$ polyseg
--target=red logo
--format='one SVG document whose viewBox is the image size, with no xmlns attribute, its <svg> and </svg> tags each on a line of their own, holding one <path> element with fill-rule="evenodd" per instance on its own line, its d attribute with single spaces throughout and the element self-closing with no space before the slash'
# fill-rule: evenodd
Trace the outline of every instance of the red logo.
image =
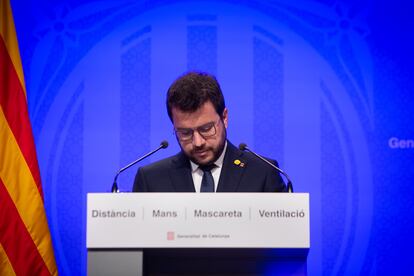
<svg viewBox="0 0 414 276">
<path fill-rule="evenodd" d="M 175 240 L 175 233 L 173 231 L 169 231 L 168 233 L 167 231 L 167 240 Z"/>
</svg>

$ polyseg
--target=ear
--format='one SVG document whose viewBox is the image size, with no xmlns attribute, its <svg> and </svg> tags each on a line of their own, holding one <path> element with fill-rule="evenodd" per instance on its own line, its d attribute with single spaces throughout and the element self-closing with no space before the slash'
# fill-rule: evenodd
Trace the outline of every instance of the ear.
<svg viewBox="0 0 414 276">
<path fill-rule="evenodd" d="M 226 129 L 227 129 L 228 125 L 228 110 L 229 109 L 225 108 L 222 114 L 222 120 Z"/>
</svg>

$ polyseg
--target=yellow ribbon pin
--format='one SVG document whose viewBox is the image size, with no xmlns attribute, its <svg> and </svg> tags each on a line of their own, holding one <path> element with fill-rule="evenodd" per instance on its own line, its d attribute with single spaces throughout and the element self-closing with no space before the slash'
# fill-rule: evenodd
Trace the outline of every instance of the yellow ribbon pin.
<svg viewBox="0 0 414 276">
<path fill-rule="evenodd" d="M 234 164 L 238 166 L 243 168 L 245 165 L 246 164 L 240 161 L 241 160 L 236 159 L 235 161 L 234 159 Z"/>
</svg>

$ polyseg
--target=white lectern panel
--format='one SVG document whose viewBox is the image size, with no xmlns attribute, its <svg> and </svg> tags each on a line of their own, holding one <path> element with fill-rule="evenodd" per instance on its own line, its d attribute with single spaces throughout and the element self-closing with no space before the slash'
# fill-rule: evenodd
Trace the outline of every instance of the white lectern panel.
<svg viewBox="0 0 414 276">
<path fill-rule="evenodd" d="M 106 193 L 88 194 L 87 227 L 87 245 L 88 249 L 99 248 L 309 248 L 310 244 L 309 223 L 309 195 L 302 193 L 289 194 L 285 193 L 123 193 L 116 194 Z"/>
</svg>

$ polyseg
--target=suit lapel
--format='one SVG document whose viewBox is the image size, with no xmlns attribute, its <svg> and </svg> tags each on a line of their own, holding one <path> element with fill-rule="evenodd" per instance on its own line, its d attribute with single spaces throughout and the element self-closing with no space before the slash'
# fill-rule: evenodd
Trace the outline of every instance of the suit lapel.
<svg viewBox="0 0 414 276">
<path fill-rule="evenodd" d="M 217 192 L 236 192 L 247 163 L 243 158 L 243 152 L 239 150 L 233 145 L 228 141 L 226 153 L 223 161 L 223 165 L 220 176 L 218 185 Z"/>
<path fill-rule="evenodd" d="M 195 192 L 195 189 L 191 173 L 191 167 L 189 161 L 181 151 L 180 153 L 175 156 L 175 157 L 172 161 L 172 165 L 170 171 L 170 176 L 173 187 L 175 192 Z"/>
</svg>

